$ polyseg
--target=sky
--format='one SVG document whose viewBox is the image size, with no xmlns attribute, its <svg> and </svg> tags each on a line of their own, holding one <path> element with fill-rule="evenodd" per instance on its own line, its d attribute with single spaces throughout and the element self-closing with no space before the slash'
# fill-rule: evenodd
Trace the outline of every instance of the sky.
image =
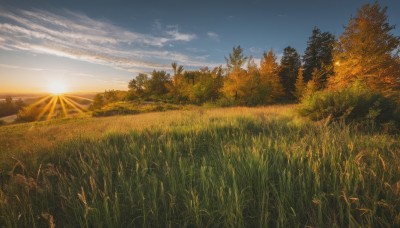
<svg viewBox="0 0 400 228">
<path fill-rule="evenodd" d="M 176 62 L 188 70 L 225 65 L 224 57 L 237 45 L 243 47 L 247 56 L 252 55 L 258 62 L 264 52 L 272 48 L 279 58 L 286 46 L 293 46 L 302 56 L 312 29 L 316 26 L 323 31 L 328 31 L 339 36 L 350 19 L 363 4 L 375 2 L 366 0 L 282 0 L 278 1 L 260 0 L 225 1 L 191 0 L 164 0 L 110 1 L 100 0 L 93 1 L 73 0 L 0 0 L 0 94 L 9 93 L 40 93 L 48 91 L 50 84 L 58 83 L 63 85 L 71 92 L 99 92 L 111 89 L 127 90 L 128 81 L 140 73 L 149 73 L 154 70 L 162 70 L 171 71 L 171 63 Z M 391 25 L 400 25 L 400 0 L 381 0 L 379 5 L 388 7 L 387 14 Z M 399 37 L 400 31 L 397 27 L 393 33 Z"/>
</svg>

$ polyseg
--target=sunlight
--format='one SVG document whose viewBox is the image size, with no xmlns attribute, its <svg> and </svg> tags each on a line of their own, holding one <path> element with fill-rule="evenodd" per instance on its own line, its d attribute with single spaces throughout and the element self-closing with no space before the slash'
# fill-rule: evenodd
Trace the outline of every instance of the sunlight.
<svg viewBox="0 0 400 228">
<path fill-rule="evenodd" d="M 66 92 L 67 92 L 67 88 L 66 88 L 65 84 L 64 84 L 60 82 L 53 82 L 48 85 L 48 90 L 51 94 L 56 95 L 60 95 Z"/>
</svg>

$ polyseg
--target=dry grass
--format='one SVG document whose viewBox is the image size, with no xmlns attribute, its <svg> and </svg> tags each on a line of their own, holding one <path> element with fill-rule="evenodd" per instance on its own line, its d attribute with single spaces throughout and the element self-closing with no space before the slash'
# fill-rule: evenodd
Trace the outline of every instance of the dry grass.
<svg viewBox="0 0 400 228">
<path fill-rule="evenodd" d="M 257 115 L 277 116 L 278 115 L 292 115 L 292 110 L 294 106 L 287 106 L 278 105 L 274 106 L 252 108 L 244 107 L 222 108 L 196 108 L 192 110 L 157 112 L 135 115 L 104 117 L 94 118 L 90 117 L 76 118 L 27 123 L 0 126 L 0 157 L 13 153 L 33 153 L 38 150 L 49 148 L 55 145 L 73 138 L 83 136 L 88 138 L 97 139 L 111 133 L 126 133 L 131 131 L 170 125 L 177 121 L 190 123 L 195 115 L 200 115 L 206 118 Z"/>
<path fill-rule="evenodd" d="M 365 132 L 348 125 L 338 124 L 311 123 L 296 117 L 293 106 L 273 106 L 256 108 L 226 108 L 208 109 L 202 108 L 186 111 L 173 111 L 118 117 L 73 119 L 0 127 L 2 148 L 8 149 L 0 160 L 0 227 L 41 227 L 55 225 L 59 227 L 285 227 L 398 227 L 400 223 L 400 183 L 400 136 L 375 132 Z"/>
</svg>

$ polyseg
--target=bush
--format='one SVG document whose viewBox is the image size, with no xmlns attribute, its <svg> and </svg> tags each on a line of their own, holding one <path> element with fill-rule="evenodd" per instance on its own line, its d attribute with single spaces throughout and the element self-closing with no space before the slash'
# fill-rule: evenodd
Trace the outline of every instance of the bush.
<svg viewBox="0 0 400 228">
<path fill-rule="evenodd" d="M 370 91 L 360 83 L 356 83 L 351 86 L 337 91 L 319 91 L 303 99 L 299 111 L 302 116 L 306 116 L 313 120 L 317 120 L 328 119 L 332 121 L 341 120 L 347 123 L 354 122 L 361 123 L 365 123 L 377 125 L 386 124 L 400 124 L 398 107 L 397 107 L 396 102 L 386 97 L 379 93 Z"/>
<path fill-rule="evenodd" d="M 30 122 L 38 120 L 43 107 L 39 106 L 32 106 L 30 107 L 26 107 L 20 110 L 17 115 L 17 122 Z"/>
</svg>

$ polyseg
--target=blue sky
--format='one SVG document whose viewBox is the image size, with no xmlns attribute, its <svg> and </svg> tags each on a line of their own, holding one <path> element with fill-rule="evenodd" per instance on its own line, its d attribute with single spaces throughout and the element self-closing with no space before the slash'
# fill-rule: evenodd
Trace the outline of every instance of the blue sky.
<svg viewBox="0 0 400 228">
<path fill-rule="evenodd" d="M 213 67 L 224 63 L 224 56 L 228 55 L 234 45 L 240 45 L 245 49 L 245 53 L 259 59 L 264 51 L 272 48 L 279 57 L 284 48 L 289 45 L 297 49 L 302 55 L 313 27 L 317 26 L 323 31 L 329 31 L 337 35 L 341 34 L 351 15 L 355 15 L 359 7 L 371 1 L 353 0 L 355 1 L 301 0 L 262 1 L 258 0 L 236 1 L 193 1 L 189 0 L 127 1 L 77 1 L 73 0 L 45 1 L 23 1 L 19 0 L 7 1 L 0 0 L 0 93 L 7 93 L 27 91 L 44 92 L 47 84 L 57 81 L 66 84 L 70 91 L 102 91 L 106 89 L 126 89 L 128 81 L 140 72 L 150 72 L 154 69 L 161 70 L 170 70 L 170 63 L 176 61 L 187 69 L 197 69 L 203 66 Z M 400 24 L 400 1 L 379 1 L 382 6 L 388 6 L 389 24 Z M 399 29 L 395 29 L 394 34 L 399 35 Z"/>
</svg>

